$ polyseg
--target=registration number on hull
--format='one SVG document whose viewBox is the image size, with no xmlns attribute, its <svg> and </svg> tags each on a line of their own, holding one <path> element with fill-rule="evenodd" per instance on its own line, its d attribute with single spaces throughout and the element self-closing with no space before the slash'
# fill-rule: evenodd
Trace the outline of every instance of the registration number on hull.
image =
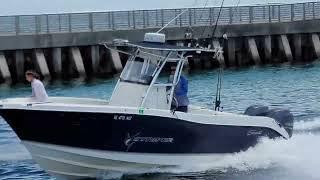
<svg viewBox="0 0 320 180">
<path fill-rule="evenodd" d="M 113 119 L 116 120 L 127 121 L 131 121 L 133 117 L 132 115 L 114 115 Z"/>
</svg>

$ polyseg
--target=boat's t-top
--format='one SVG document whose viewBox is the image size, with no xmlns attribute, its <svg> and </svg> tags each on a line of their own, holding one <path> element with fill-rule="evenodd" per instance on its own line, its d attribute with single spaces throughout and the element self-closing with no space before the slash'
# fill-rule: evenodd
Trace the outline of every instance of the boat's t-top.
<svg viewBox="0 0 320 180">
<path fill-rule="evenodd" d="M 121 74 L 118 82 L 111 97 L 110 105 L 145 108 L 170 110 L 173 99 L 175 87 L 179 81 L 184 64 L 191 55 L 195 53 L 199 54 L 203 52 L 212 53 L 213 58 L 217 58 L 223 54 L 222 48 L 217 47 L 213 49 L 201 48 L 195 48 L 170 45 L 166 44 L 165 35 L 158 33 L 146 33 L 143 42 L 133 43 L 126 40 L 115 40 L 111 43 L 103 43 L 106 48 L 113 49 L 130 56 Z M 172 73 L 170 78 L 165 78 L 159 75 L 165 70 L 166 65 L 176 66 L 175 71 Z M 120 47 L 125 47 L 130 51 L 122 51 Z"/>
</svg>

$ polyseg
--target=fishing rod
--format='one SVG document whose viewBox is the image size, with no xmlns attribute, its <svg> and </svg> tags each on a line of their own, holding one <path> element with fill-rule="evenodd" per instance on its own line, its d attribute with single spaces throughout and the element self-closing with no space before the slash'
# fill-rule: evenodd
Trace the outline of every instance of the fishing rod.
<svg viewBox="0 0 320 180">
<path fill-rule="evenodd" d="M 219 111 L 222 110 L 221 103 L 221 98 L 222 86 L 223 68 L 221 67 L 219 68 L 218 77 L 217 88 L 216 92 L 215 107 L 215 111 Z M 213 32 L 212 33 L 212 37 L 213 39 L 217 28 L 218 22 L 220 17 L 224 2 L 224 0 L 222 0 L 222 1 L 219 12 L 214 28 Z M 223 33 L 223 38 L 222 47 L 224 47 L 225 43 L 228 39 L 226 32 L 227 31 L 226 29 Z M 241 0 L 238 0 L 236 7 L 236 11 L 238 11 L 239 5 Z M 232 19 L 234 15 L 234 11 L 233 10 L 230 18 Z"/>
<path fill-rule="evenodd" d="M 224 3 L 225 0 L 222 0 L 222 1 L 219 11 L 216 22 L 215 21 L 215 25 L 212 33 L 212 39 L 214 37 L 217 27 L 219 19 L 220 19 L 221 14 Z"/>
<path fill-rule="evenodd" d="M 215 103 L 214 101 L 215 106 L 215 108 L 214 106 L 215 111 L 219 111 L 222 110 L 221 105 L 221 99 L 222 83 L 222 79 L 223 69 L 221 66 L 219 69 L 218 76 L 218 80 L 217 84 Z M 221 12 L 224 4 L 224 0 L 222 0 L 218 15 L 212 34 L 212 38 L 214 38 L 218 23 L 218 22 L 220 18 Z M 224 46 L 224 42 L 223 41 L 223 45 L 222 48 Z M 225 42 L 225 37 L 224 40 Z"/>
<path fill-rule="evenodd" d="M 219 111 L 222 110 L 220 106 L 221 106 L 221 98 L 222 84 L 222 80 L 223 68 L 219 68 L 218 76 L 217 87 L 215 103 L 215 111 Z"/>
</svg>

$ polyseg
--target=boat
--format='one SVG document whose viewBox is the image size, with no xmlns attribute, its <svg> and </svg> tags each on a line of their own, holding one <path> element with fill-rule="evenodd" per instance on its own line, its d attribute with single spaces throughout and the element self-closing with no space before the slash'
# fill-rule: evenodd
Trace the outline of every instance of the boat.
<svg viewBox="0 0 320 180">
<path fill-rule="evenodd" d="M 100 177 L 106 174 L 118 173 L 127 174 L 145 172 L 154 169 L 177 167 L 190 163 L 212 163 L 228 155 L 246 150 L 256 145 L 262 137 L 288 139 L 292 136 L 293 124 L 293 114 L 287 109 L 270 109 L 265 106 L 255 105 L 251 106 L 242 114 L 228 113 L 217 110 L 190 105 L 188 112 L 180 112 L 172 105 L 175 100 L 174 95 L 174 90 L 182 73 L 184 64 L 192 54 L 209 53 L 218 58 L 221 49 L 196 48 L 168 45 L 165 40 L 165 35 L 160 33 L 147 33 L 143 42 L 130 42 L 126 40 L 117 40 L 113 42 L 103 43 L 106 47 L 128 54 L 128 60 L 122 72 L 109 101 L 100 99 L 61 97 L 49 97 L 49 101 L 44 103 L 36 102 L 29 98 L 16 98 L 4 99 L 0 101 L 0 114 L 11 127 L 37 163 L 50 174 L 62 179 L 75 179 Z M 166 70 L 169 65 L 177 66 L 170 81 Z"/>
</svg>

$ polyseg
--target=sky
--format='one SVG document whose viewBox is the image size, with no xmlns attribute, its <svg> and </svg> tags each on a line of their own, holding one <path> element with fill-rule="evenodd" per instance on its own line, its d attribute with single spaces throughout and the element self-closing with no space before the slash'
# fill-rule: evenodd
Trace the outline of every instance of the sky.
<svg viewBox="0 0 320 180">
<path fill-rule="evenodd" d="M 99 11 L 122 10 L 152 9 L 167 8 L 176 8 L 193 7 L 195 6 L 200 7 L 204 7 L 206 3 L 204 2 L 208 1 L 207 6 L 220 6 L 221 0 L 155 0 L 1 0 L 7 3 L 1 3 L 0 10 L 0 15 L 17 15 L 40 14 L 60 13 L 77 12 Z M 252 5 L 256 4 L 279 3 L 289 3 L 300 2 L 313 1 L 311 0 L 240 0 L 240 5 Z M 239 0 L 225 0 L 225 6 L 236 6 Z"/>
</svg>

